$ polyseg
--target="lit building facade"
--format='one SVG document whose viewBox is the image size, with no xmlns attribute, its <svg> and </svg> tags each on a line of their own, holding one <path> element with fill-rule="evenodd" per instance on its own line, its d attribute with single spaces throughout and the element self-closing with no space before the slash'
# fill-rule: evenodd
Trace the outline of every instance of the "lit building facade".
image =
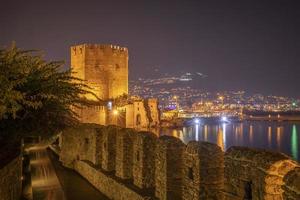
<svg viewBox="0 0 300 200">
<path fill-rule="evenodd" d="M 90 94 L 84 96 L 89 101 L 95 102 L 93 106 L 78 109 L 74 109 L 78 115 L 81 122 L 88 123 L 94 123 L 104 125 L 115 124 L 123 127 L 138 128 L 145 128 L 159 125 L 159 118 L 158 103 L 156 99 L 135 99 L 128 97 L 128 48 L 112 45 L 84 44 L 71 47 L 71 69 L 73 76 L 84 80 L 84 82 L 97 97 Z"/>
</svg>

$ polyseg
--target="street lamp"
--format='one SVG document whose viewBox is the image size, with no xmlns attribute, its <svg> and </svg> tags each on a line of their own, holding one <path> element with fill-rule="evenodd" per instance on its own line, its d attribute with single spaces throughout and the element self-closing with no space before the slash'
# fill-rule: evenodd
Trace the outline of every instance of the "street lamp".
<svg viewBox="0 0 300 200">
<path fill-rule="evenodd" d="M 194 122 L 196 125 L 200 123 L 200 121 L 197 117 L 196 119 L 195 117 Z"/>
<path fill-rule="evenodd" d="M 116 110 L 113 110 L 113 114 L 116 115 L 120 114 L 119 113 L 118 110 L 114 109 Z"/>
</svg>

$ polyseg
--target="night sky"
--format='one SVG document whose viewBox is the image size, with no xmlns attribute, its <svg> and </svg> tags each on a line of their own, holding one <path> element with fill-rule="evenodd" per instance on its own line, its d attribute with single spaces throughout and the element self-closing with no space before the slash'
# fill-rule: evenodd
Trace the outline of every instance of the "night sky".
<svg viewBox="0 0 300 200">
<path fill-rule="evenodd" d="M 251 93 L 258 92 L 265 94 L 284 95 L 300 98 L 300 0 L 282 0 L 240 0 L 236 1 L 230 0 L 205 0 L 160 1 L 150 0 L 146 1 L 140 0 L 136 1 L 122 0 L 118 1 L 110 0 L 101 1 L 75 0 L 71 1 L 55 0 L 48 1 L 40 0 L 30 1 L 0 0 L 0 46 L 8 45 L 14 40 L 20 48 L 43 50 L 47 59 L 56 60 L 65 60 L 69 66 L 69 46 L 84 43 L 110 43 L 128 47 L 130 59 L 130 79 L 153 76 L 159 73 L 179 74 L 186 72 L 199 72 L 208 76 L 202 80 L 194 82 L 194 86 L 208 91 L 237 90 L 245 90 Z"/>
</svg>

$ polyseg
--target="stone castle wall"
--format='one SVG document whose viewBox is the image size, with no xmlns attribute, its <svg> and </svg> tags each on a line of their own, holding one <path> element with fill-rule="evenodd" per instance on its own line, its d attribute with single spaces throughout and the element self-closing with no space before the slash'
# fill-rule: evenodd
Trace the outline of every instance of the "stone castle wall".
<svg viewBox="0 0 300 200">
<path fill-rule="evenodd" d="M 129 128 L 135 128 L 140 129 L 152 127 L 156 127 L 160 124 L 159 113 L 158 104 L 158 100 L 155 98 L 144 99 L 135 100 L 131 103 L 126 105 L 125 107 L 126 111 L 126 118 L 124 118 L 126 122 L 126 127 Z"/>
<path fill-rule="evenodd" d="M 22 185 L 22 179 L 21 181 L 22 173 L 22 156 L 20 155 L 1 168 L 0 169 L 0 200 L 19 200 L 21 195 Z"/>
<path fill-rule="evenodd" d="M 146 101 L 145 104 L 147 105 L 149 116 L 149 118 L 151 118 L 150 126 L 156 126 L 160 124 L 160 115 L 158 107 L 158 99 L 156 98 L 151 98 L 144 100 Z"/>
<path fill-rule="evenodd" d="M 283 154 L 262 150 L 251 149 L 246 147 L 232 147 L 225 153 L 225 191 L 230 195 L 227 199 L 252 199 L 256 200 L 263 199 L 269 200 L 270 199 L 300 199 L 300 187 L 299 183 L 300 179 L 299 175 L 294 171 L 299 167 L 298 163 L 294 162 L 290 158 Z M 288 187 L 287 182 L 291 183 L 288 180 L 287 175 L 294 173 L 293 178 L 298 180 L 298 185 L 293 186 L 299 190 L 292 195 L 289 189 L 294 187 Z"/>
<path fill-rule="evenodd" d="M 106 127 L 92 124 L 84 124 L 74 129 L 69 129 L 62 134 L 60 159 L 65 166 L 73 168 L 77 171 L 98 189 L 112 199 L 168 199 L 172 200 L 181 199 L 185 200 L 200 199 L 225 200 L 242 200 L 246 199 L 263 200 L 279 199 L 286 200 L 300 200 L 300 167 L 298 163 L 291 160 L 285 155 L 268 151 L 252 149 L 241 147 L 233 147 L 224 153 L 220 147 L 212 143 L 192 141 L 186 145 L 177 138 L 169 136 L 158 137 L 151 132 L 138 132 L 132 129 L 126 129 L 113 126 Z"/>
<path fill-rule="evenodd" d="M 78 114 L 78 118 L 80 122 L 85 123 L 91 123 L 100 124 L 104 125 L 108 123 L 108 119 L 107 121 L 108 115 L 107 108 L 104 106 L 97 105 L 95 106 L 88 106 L 90 107 L 75 108 L 74 106 L 73 110 Z"/>
</svg>

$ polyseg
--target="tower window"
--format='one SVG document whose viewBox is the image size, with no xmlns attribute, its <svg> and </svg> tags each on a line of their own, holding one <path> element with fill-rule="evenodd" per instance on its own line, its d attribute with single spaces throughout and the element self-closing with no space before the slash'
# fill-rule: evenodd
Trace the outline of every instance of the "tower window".
<svg viewBox="0 0 300 200">
<path fill-rule="evenodd" d="M 194 180 L 193 171 L 192 167 L 189 167 L 188 170 L 188 174 L 187 175 L 189 179 Z"/>
<path fill-rule="evenodd" d="M 249 182 L 245 182 L 244 187 L 244 192 L 245 192 L 244 196 L 244 200 L 251 200 L 252 198 L 252 182 L 251 181 Z"/>
<path fill-rule="evenodd" d="M 120 69 L 120 67 L 117 63 L 115 69 L 118 70 Z"/>
<path fill-rule="evenodd" d="M 136 160 L 139 161 L 140 160 L 139 151 L 137 151 Z"/>
<path fill-rule="evenodd" d="M 89 139 L 87 138 L 85 138 L 85 145 L 88 145 L 89 143 Z"/>
</svg>

